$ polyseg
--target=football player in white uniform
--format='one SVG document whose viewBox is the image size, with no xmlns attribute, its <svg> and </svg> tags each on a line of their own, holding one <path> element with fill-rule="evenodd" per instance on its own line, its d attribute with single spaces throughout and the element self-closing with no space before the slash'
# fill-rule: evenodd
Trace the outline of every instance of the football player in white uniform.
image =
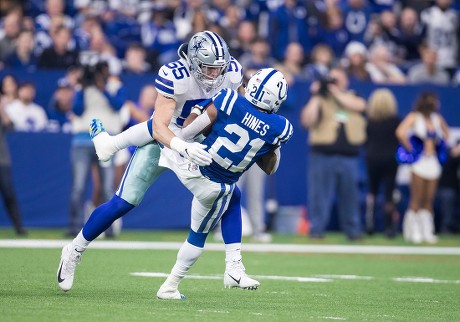
<svg viewBox="0 0 460 322">
<path fill-rule="evenodd" d="M 215 226 L 228 206 L 239 177 L 256 162 L 268 174 L 275 173 L 280 160 L 279 148 L 289 140 L 293 133 L 293 128 L 289 121 L 276 113 L 281 104 L 287 97 L 287 83 L 282 73 L 272 68 L 260 69 L 249 81 L 244 97 L 231 89 L 223 89 L 209 101 L 205 112 L 201 114 L 201 109 L 196 106 L 192 113 L 199 115 L 194 122 L 182 129 L 182 138 L 191 139 L 212 125 L 212 129 L 203 142 L 212 157 L 212 163 L 208 166 L 198 166 L 171 149 L 164 148 L 161 153 L 159 164 L 173 170 L 184 185 L 193 193 L 191 227 L 189 236 L 179 250 L 176 262 L 170 274 L 157 293 L 157 297 L 163 299 L 182 299 L 186 297 L 178 291 L 179 283 L 191 267 L 201 255 L 207 235 Z M 256 289 L 260 286 L 257 281 L 247 276 L 239 252 L 236 258 L 231 258 L 231 254 L 227 253 L 224 281 L 225 287 L 237 287 L 247 289 Z M 187 122 L 195 116 L 193 114 L 188 117 Z"/>
<path fill-rule="evenodd" d="M 121 134 L 111 137 L 105 132 L 100 121 L 94 121 L 91 125 L 90 134 L 94 140 L 97 154 L 101 160 L 107 160 L 118 150 L 133 145 L 138 146 L 128 165 L 119 187 L 112 199 L 96 208 L 83 228 L 73 241 L 63 248 L 57 274 L 58 286 L 65 291 L 70 290 L 73 284 L 75 269 L 88 245 L 111 225 L 115 220 L 124 215 L 140 203 L 147 189 L 166 168 L 159 166 L 160 148 L 159 143 L 153 140 L 153 136 L 161 143 L 184 155 L 189 160 L 199 165 L 207 165 L 211 163 L 211 156 L 204 148 L 205 146 L 197 142 L 186 142 L 179 137 L 182 125 L 194 105 L 213 96 L 223 88 L 237 89 L 242 83 L 242 66 L 229 55 L 227 43 L 215 32 L 205 31 L 194 34 L 188 44 L 182 44 L 178 51 L 180 60 L 162 66 L 155 81 L 155 85 L 159 93 L 155 104 L 156 108 L 154 116 L 148 121 L 132 127 Z M 222 215 L 222 229 L 226 246 L 226 253 L 239 253 L 240 249 L 234 245 L 241 242 L 241 226 L 240 193 L 236 187 L 226 212 Z"/>
</svg>

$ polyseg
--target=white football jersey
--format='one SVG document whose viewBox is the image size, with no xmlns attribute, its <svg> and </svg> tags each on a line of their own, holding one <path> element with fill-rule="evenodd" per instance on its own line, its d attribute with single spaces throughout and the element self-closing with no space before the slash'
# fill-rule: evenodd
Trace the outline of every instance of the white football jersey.
<svg viewBox="0 0 460 322">
<path fill-rule="evenodd" d="M 421 21 L 427 26 L 427 40 L 430 47 L 437 50 L 438 56 L 438 64 L 442 67 L 455 67 L 457 63 L 457 57 L 458 43 L 457 39 L 458 17 L 456 11 L 452 9 L 442 11 L 439 7 L 433 6 L 421 12 Z"/>
<path fill-rule="evenodd" d="M 185 120 L 191 112 L 192 107 L 203 100 L 211 98 L 223 88 L 228 88 L 237 90 L 241 85 L 243 76 L 242 67 L 237 60 L 232 57 L 225 77 L 220 86 L 208 90 L 196 80 L 190 70 L 189 65 L 186 60 L 182 58 L 178 60 L 162 66 L 159 71 L 155 81 L 155 86 L 158 92 L 164 96 L 176 100 L 176 107 L 169 127 L 177 134 L 177 129 L 181 128 Z"/>
</svg>

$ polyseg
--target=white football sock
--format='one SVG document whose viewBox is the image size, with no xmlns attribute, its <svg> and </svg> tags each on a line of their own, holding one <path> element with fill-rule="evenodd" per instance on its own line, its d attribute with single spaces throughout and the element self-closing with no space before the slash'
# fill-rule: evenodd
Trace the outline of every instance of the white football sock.
<svg viewBox="0 0 460 322">
<path fill-rule="evenodd" d="M 181 280 L 187 273 L 192 266 L 200 256 L 203 252 L 203 248 L 197 247 L 191 244 L 186 241 L 180 248 L 178 253 L 176 262 L 174 266 L 171 271 L 171 272 L 166 281 L 170 286 L 177 288 Z"/>
<path fill-rule="evenodd" d="M 121 150 L 130 146 L 142 146 L 153 141 L 153 139 L 150 133 L 147 125 L 147 121 L 137 124 L 118 134 L 112 137 L 114 146 L 116 147 L 117 151 Z"/>
<path fill-rule="evenodd" d="M 81 230 L 72 242 L 75 248 L 76 247 L 78 252 L 84 252 L 87 248 L 91 242 L 91 241 L 86 240 L 84 236 L 83 235 L 82 230 Z"/>
<path fill-rule="evenodd" d="M 240 261 L 242 259 L 241 252 L 241 243 L 233 243 L 229 244 L 225 244 L 226 253 L 226 257 L 225 261 L 228 262 Z"/>
</svg>

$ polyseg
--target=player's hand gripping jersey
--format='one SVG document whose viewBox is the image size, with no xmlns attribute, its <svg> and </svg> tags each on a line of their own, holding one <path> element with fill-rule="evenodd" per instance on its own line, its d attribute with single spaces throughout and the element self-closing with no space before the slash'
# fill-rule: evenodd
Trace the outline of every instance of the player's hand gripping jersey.
<svg viewBox="0 0 460 322">
<path fill-rule="evenodd" d="M 287 142 L 293 134 L 293 128 L 289 121 L 281 115 L 263 112 L 254 106 L 244 97 L 239 95 L 235 90 L 223 89 L 212 99 L 218 113 L 210 134 L 202 143 L 208 146 L 208 151 L 212 155 L 213 161 L 210 166 L 200 168 L 203 175 L 215 182 L 228 183 L 228 184 L 237 182 L 242 173 L 261 157 L 278 146 Z"/>
</svg>

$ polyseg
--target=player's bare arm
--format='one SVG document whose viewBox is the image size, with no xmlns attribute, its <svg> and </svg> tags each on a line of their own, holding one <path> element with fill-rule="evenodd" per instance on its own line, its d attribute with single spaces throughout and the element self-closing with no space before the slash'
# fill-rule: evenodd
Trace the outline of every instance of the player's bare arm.
<svg viewBox="0 0 460 322">
<path fill-rule="evenodd" d="M 170 147 L 171 140 L 175 137 L 174 133 L 168 128 L 172 118 L 176 105 L 175 99 L 168 98 L 162 95 L 158 95 L 156 102 L 156 109 L 152 124 L 152 130 L 154 139 L 155 139 L 164 145 Z"/>
<path fill-rule="evenodd" d="M 270 175 L 274 174 L 277 170 L 280 160 L 280 147 L 276 146 L 268 153 L 258 160 L 256 162 L 259 167 L 268 175 Z"/>
</svg>

